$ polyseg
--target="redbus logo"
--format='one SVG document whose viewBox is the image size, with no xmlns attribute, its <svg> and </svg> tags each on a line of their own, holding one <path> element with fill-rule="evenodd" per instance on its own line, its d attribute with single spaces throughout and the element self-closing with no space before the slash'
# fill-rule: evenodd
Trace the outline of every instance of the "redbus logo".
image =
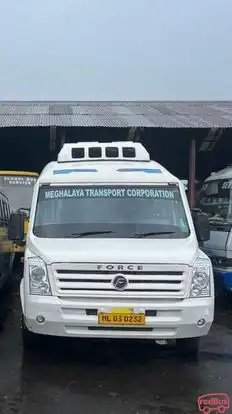
<svg viewBox="0 0 232 414">
<path fill-rule="evenodd" d="M 230 407 L 230 403 L 228 395 L 225 393 L 217 393 L 213 394 L 206 394 L 199 397 L 198 398 L 198 407 L 199 411 L 205 413 L 203 414 L 208 414 L 213 412 L 218 413 L 225 413 Z"/>
</svg>

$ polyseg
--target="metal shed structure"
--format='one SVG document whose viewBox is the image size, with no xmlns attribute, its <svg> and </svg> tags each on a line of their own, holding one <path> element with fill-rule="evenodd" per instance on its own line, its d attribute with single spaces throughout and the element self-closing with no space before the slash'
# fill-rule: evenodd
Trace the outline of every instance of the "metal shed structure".
<svg viewBox="0 0 232 414">
<path fill-rule="evenodd" d="M 159 101 L 129 102 L 64 102 L 16 101 L 0 101 L 0 127 L 47 127 L 51 126 L 62 127 L 112 127 L 127 128 L 131 127 L 160 128 L 211 128 L 215 127 L 228 128 L 232 126 L 232 101 L 222 102 L 211 102 L 175 101 L 165 102 Z"/>
<path fill-rule="evenodd" d="M 219 161 L 224 157 L 225 152 L 224 147 L 229 145 L 230 139 L 230 129 L 232 125 L 232 101 L 223 102 L 195 101 L 176 101 L 112 102 L 85 102 L 21 101 L 0 101 L 0 133 L 1 141 L 5 143 L 2 148 L 8 146 L 8 153 L 12 152 L 12 145 L 15 144 L 15 152 L 19 152 L 23 148 L 27 158 L 35 159 L 37 155 L 34 150 L 38 151 L 41 145 L 44 162 L 48 161 L 45 156 L 46 150 L 44 134 L 46 129 L 46 137 L 52 156 L 58 151 L 63 143 L 81 140 L 142 140 L 151 153 L 155 146 L 155 155 L 161 163 L 164 163 L 164 153 L 170 158 L 168 168 L 175 172 L 176 164 L 183 165 L 189 157 L 189 197 L 190 205 L 194 206 L 195 194 L 195 181 L 196 159 L 200 159 L 203 167 L 209 158 L 206 154 L 215 154 L 214 148 L 216 147 L 219 155 L 215 159 L 216 168 L 221 165 Z M 16 136 L 21 140 L 30 135 L 26 143 L 16 143 Z M 228 146 L 225 163 L 230 156 L 230 150 Z M 93 132 L 87 134 L 87 130 Z M 163 145 L 166 139 L 167 144 Z"/>
</svg>

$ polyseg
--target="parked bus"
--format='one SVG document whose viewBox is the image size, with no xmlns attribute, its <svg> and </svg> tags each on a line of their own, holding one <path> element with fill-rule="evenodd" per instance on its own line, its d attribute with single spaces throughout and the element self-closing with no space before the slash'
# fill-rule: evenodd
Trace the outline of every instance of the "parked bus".
<svg viewBox="0 0 232 414">
<path fill-rule="evenodd" d="M 36 346 L 39 335 L 96 338 L 143 339 L 166 342 L 176 339 L 177 351 L 189 357 L 197 357 L 200 344 L 200 337 L 208 335 L 214 318 L 214 283 L 211 261 L 201 250 L 199 243 L 209 238 L 208 215 L 190 211 L 184 188 L 180 181 L 162 166 L 151 159 L 149 154 L 141 143 L 124 141 L 109 143 L 90 143 L 64 144 L 56 160 L 45 166 L 36 183 L 32 199 L 30 224 L 25 251 L 25 265 L 20 287 L 23 345 L 27 349 Z M 23 239 L 23 216 L 17 213 L 11 215 L 8 237 L 11 241 Z"/>
<path fill-rule="evenodd" d="M 229 166 L 219 171 L 211 173 L 211 175 L 206 179 L 198 196 L 198 205 L 201 209 L 203 211 L 208 214 L 211 229 L 210 234 L 210 239 L 204 243 L 204 251 L 211 259 L 213 265 L 216 285 L 218 291 L 224 290 L 232 292 L 232 167 Z"/>
<path fill-rule="evenodd" d="M 12 242 L 8 238 L 8 225 L 10 217 L 10 208 L 9 201 L 6 195 L 2 192 L 0 192 L 0 289 L 7 284 L 10 279 L 14 258 L 14 254 L 12 251 Z"/>
<path fill-rule="evenodd" d="M 21 257 L 24 252 L 25 241 L 28 228 L 29 215 L 34 185 L 39 175 L 39 174 L 35 172 L 19 171 L 0 171 L 0 187 L 4 193 L 8 198 L 10 206 L 11 212 L 15 212 L 20 211 L 25 215 L 24 228 L 24 239 L 22 242 L 14 243 L 13 246 L 13 252 L 17 253 Z"/>
</svg>

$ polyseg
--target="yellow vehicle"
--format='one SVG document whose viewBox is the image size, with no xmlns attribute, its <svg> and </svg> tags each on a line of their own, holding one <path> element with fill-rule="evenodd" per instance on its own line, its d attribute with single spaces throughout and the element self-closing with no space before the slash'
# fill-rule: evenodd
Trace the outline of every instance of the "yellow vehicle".
<svg viewBox="0 0 232 414">
<path fill-rule="evenodd" d="M 28 230 L 29 216 L 30 209 L 32 196 L 34 185 L 39 175 L 39 174 L 35 172 L 15 171 L 0 171 L 0 191 L 3 191 L 8 198 L 11 212 L 15 212 L 20 211 L 25 215 L 24 226 L 24 234 L 25 236 L 23 242 L 13 244 L 13 252 L 18 253 L 21 257 L 24 252 L 27 230 Z"/>
<path fill-rule="evenodd" d="M 11 279 L 14 259 L 14 254 L 12 251 L 12 242 L 8 238 L 8 225 L 10 217 L 10 208 L 9 201 L 6 195 L 0 190 L 0 288 L 1 290 L 7 286 L 8 286 Z"/>
</svg>

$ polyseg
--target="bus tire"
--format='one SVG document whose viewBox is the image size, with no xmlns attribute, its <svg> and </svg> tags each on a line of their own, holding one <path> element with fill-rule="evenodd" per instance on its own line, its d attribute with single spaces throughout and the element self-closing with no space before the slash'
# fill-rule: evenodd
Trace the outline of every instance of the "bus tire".
<svg viewBox="0 0 232 414">
<path fill-rule="evenodd" d="M 196 337 L 197 338 L 191 338 L 177 339 L 176 341 L 177 351 L 178 355 L 182 357 L 186 357 L 192 359 L 197 359 L 199 355 L 200 345 L 200 338 Z"/>
</svg>

